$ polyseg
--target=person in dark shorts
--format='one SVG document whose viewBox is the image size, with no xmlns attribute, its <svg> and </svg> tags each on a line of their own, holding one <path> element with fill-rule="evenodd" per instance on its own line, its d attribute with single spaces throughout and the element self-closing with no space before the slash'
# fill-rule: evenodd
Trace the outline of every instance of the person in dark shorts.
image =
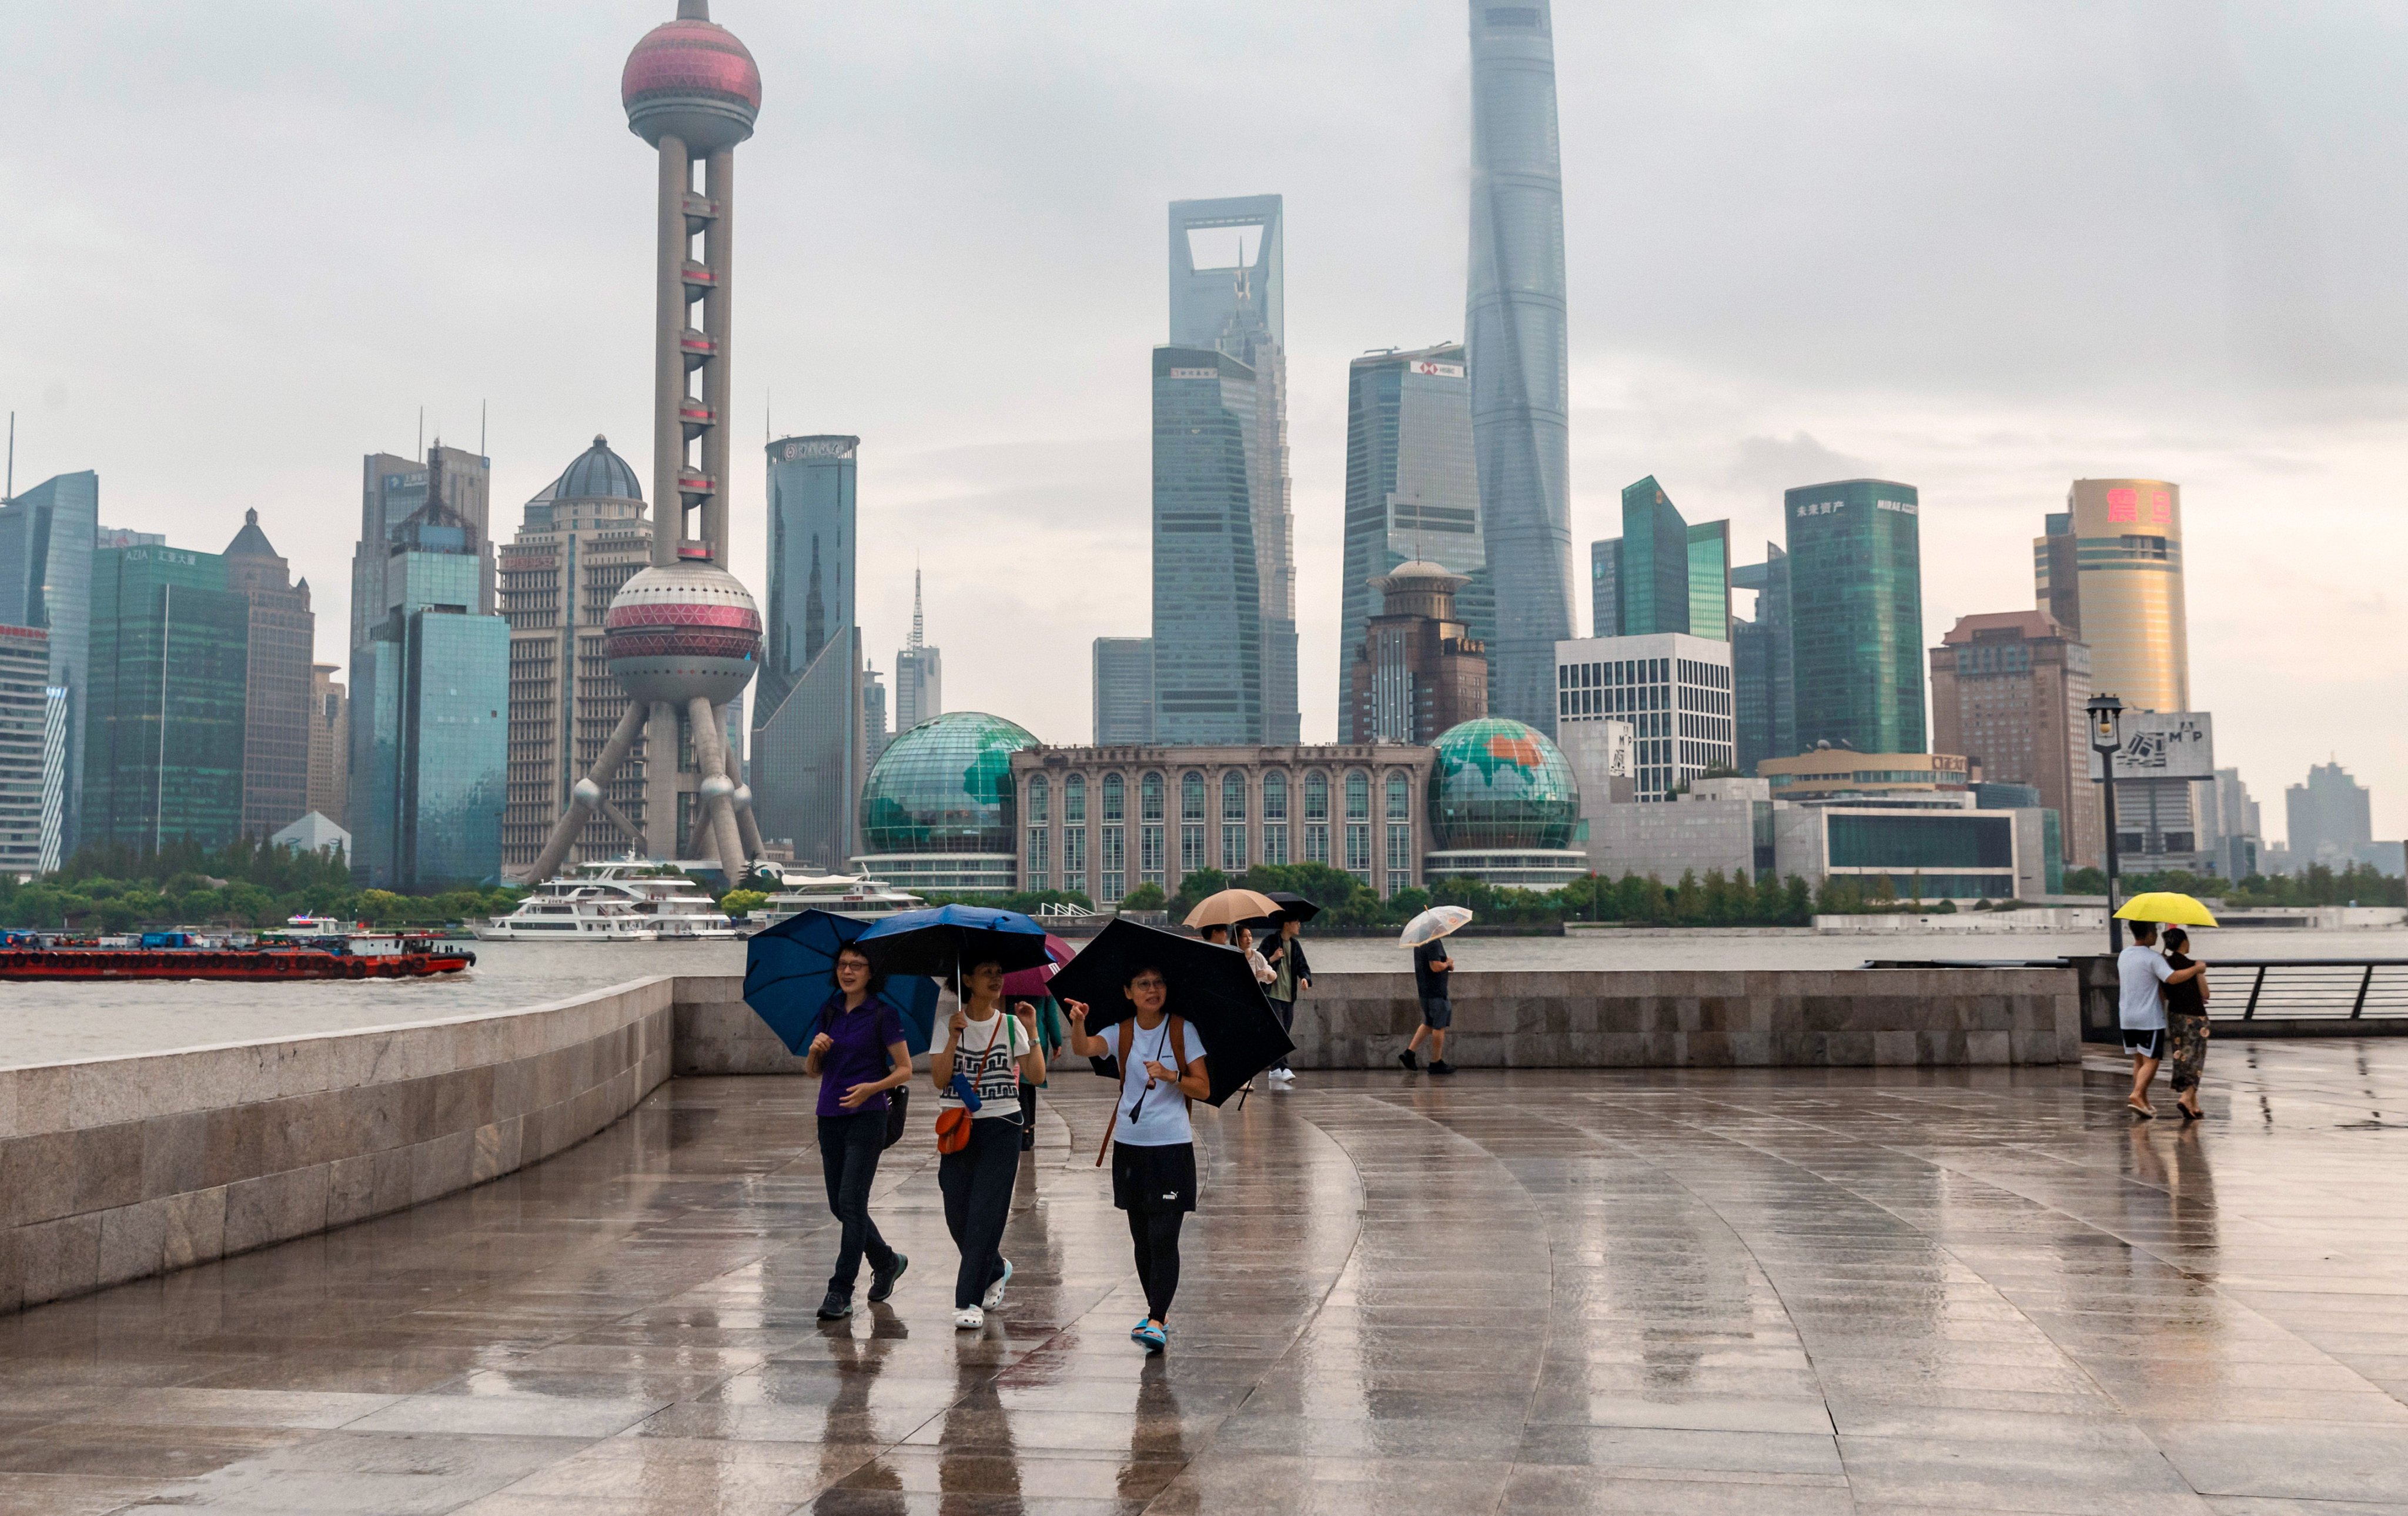
<svg viewBox="0 0 2408 1516">
<path fill-rule="evenodd" d="M 2204 974 L 2184 980 L 2169 980 L 2164 991 L 2172 1069 L 2171 1075 L 2178 1109 L 2186 1122 L 2203 1118 L 2197 1100 L 2210 1032 L 2207 1010 L 2210 988 Z M 2177 973 L 2191 968 L 2196 960 L 2186 957 L 2187 933 L 2180 927 L 2169 927 L 2163 935 L 2167 965 Z"/>
<path fill-rule="evenodd" d="M 1147 1303 L 1147 1315 L 1129 1335 L 1152 1354 L 1167 1347 L 1167 1318 L 1180 1278 L 1179 1240 L 1184 1215 L 1197 1207 L 1197 1174 L 1188 1104 L 1211 1092 L 1203 1043 L 1194 1028 L 1168 1011 L 1168 986 L 1160 969 L 1141 966 L 1124 988 L 1138 1015 L 1096 1037 L 1085 1032 L 1086 1003 L 1066 1000 L 1072 1054 L 1100 1060 L 1098 1071 L 1120 1079 L 1111 1141 L 1114 1205 L 1127 1214 L 1136 1266 Z"/>
<path fill-rule="evenodd" d="M 837 989 L 821 1011 L 817 1032 L 805 1055 L 805 1073 L 821 1078 L 817 1107 L 818 1141 L 830 1209 L 841 1224 L 839 1253 L 817 1318 L 828 1321 L 849 1316 L 860 1264 L 867 1255 L 874 1276 L 867 1298 L 873 1303 L 885 1302 L 908 1266 L 908 1257 L 888 1246 L 869 1215 L 868 1199 L 884 1145 L 891 1091 L 911 1080 L 912 1062 L 897 1009 L 882 996 L 883 982 L 864 952 L 848 946 L 838 952 L 835 971 Z"/>
<path fill-rule="evenodd" d="M 2133 1081 L 2127 1104 L 2131 1112 L 2146 1119 L 2157 1114 L 2147 1098 L 2150 1086 L 2166 1054 L 2168 1023 L 2163 987 L 2198 978 L 2204 971 L 2200 965 L 2176 970 L 2157 948 L 2157 928 L 2154 923 L 2135 922 L 2132 927 L 2133 943 L 2117 956 L 2119 1021 L 2125 1048 L 2134 1057 Z"/>
<path fill-rule="evenodd" d="M 1426 1036 L 1430 1042 L 1432 1058 L 1427 1071 L 1434 1075 L 1450 1075 L 1455 1070 L 1444 1060 L 1444 1047 L 1452 1015 L 1449 977 L 1455 967 L 1440 938 L 1417 946 L 1414 950 L 1414 972 L 1423 1024 L 1412 1032 L 1407 1048 L 1398 1056 L 1401 1065 L 1410 1070 L 1418 1067 L 1417 1053 Z"/>
</svg>

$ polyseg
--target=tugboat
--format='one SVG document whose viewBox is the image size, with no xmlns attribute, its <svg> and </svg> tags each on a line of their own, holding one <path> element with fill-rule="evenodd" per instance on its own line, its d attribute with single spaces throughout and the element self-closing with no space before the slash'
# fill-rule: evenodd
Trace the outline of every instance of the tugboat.
<svg viewBox="0 0 2408 1516">
<path fill-rule="evenodd" d="M 123 980 L 127 979 L 278 981 L 425 977 L 466 971 L 476 962 L 475 955 L 416 934 L 370 932 L 356 924 L 297 917 L 286 928 L 263 934 L 263 939 L 246 946 L 189 931 L 148 931 L 132 940 L 80 941 L 34 932 L 11 931 L 0 943 L 0 982 Z"/>
</svg>

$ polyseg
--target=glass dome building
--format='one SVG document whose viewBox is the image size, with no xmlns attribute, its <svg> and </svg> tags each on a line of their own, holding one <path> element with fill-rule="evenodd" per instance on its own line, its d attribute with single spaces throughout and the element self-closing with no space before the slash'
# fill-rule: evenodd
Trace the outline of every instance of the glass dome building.
<svg viewBox="0 0 2408 1516">
<path fill-rule="evenodd" d="M 1491 715 L 1457 725 L 1437 738 L 1427 789 L 1428 821 L 1432 850 L 1426 858 L 1426 877 L 1473 877 L 1493 885 L 1544 890 L 1558 888 L 1589 873 L 1576 779 L 1569 762 L 1552 741 L 1530 726 Z"/>
<path fill-rule="evenodd" d="M 1000 892 L 1016 888 L 1016 803 L 1010 763 L 1011 753 L 1039 744 L 1036 737 L 1013 722 L 978 712 L 956 712 L 934 716 L 892 739 L 867 775 L 861 795 L 861 832 L 865 852 L 853 860 L 857 868 L 910 891 Z"/>
</svg>

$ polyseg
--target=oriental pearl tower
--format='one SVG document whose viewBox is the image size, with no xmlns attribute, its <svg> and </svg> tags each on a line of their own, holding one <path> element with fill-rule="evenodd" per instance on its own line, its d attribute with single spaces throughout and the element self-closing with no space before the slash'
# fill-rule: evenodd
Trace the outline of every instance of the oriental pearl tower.
<svg viewBox="0 0 2408 1516">
<path fill-rule="evenodd" d="M 758 669 L 763 624 L 752 597 L 727 569 L 731 293 L 734 149 L 752 135 L 761 98 L 758 66 L 741 41 L 709 19 L 708 0 L 679 0 L 677 19 L 656 27 L 636 45 L 623 71 L 622 94 L 631 130 L 658 151 L 652 497 L 657 505 L 651 563 L 616 592 L 605 618 L 609 670 L 630 695 L 630 706 L 525 877 L 549 879 L 567 856 L 586 820 L 597 811 L 655 858 L 679 857 L 681 795 L 692 794 L 692 822 L 682 857 L 714 855 L 731 885 L 763 850 L 746 788 L 736 784 L 724 740 L 725 708 Z M 639 735 L 646 749 L 645 823 L 640 831 L 604 798 L 607 784 L 630 757 Z M 695 768 L 680 770 L 681 737 L 690 744 Z"/>
</svg>

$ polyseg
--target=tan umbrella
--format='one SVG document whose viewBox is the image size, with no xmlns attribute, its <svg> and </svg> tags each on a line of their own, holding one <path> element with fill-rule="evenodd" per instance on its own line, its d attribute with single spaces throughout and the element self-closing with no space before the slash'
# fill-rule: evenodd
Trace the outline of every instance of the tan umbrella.
<svg viewBox="0 0 2408 1516">
<path fill-rule="evenodd" d="M 1239 923 L 1269 918 L 1281 910 L 1279 902 L 1259 892 L 1242 888 L 1227 888 L 1207 898 L 1185 917 L 1184 926 L 1198 930 L 1215 926 L 1233 927 Z"/>
</svg>

